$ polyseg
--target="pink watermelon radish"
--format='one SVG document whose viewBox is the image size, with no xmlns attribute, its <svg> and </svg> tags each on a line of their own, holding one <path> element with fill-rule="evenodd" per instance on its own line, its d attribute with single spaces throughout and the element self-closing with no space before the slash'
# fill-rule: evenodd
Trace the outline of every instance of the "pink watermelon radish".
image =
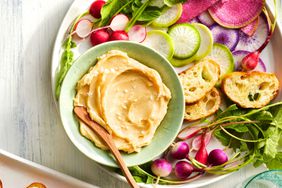
<svg viewBox="0 0 282 188">
<path fill-rule="evenodd" d="M 229 0 L 227 1 L 220 1 L 210 8 L 209 7 L 209 12 L 213 19 L 219 24 L 225 27 L 232 28 L 240 28 L 245 26 L 254 21 L 259 15 L 262 11 L 263 8 L 265 4 L 265 0 Z"/>
<path fill-rule="evenodd" d="M 242 71 L 241 64 L 241 63 L 243 59 L 246 55 L 250 54 L 250 52 L 249 51 L 239 50 L 237 51 L 232 52 L 235 64 L 235 70 L 240 71 Z M 257 65 L 253 71 L 255 71 L 266 72 L 267 70 L 265 65 L 263 61 L 259 58 L 259 61 Z"/>
<path fill-rule="evenodd" d="M 261 14 L 259 17 L 259 22 L 258 27 L 254 34 L 250 37 L 246 34 L 241 31 L 239 31 L 239 40 L 238 44 L 235 49 L 236 50 L 244 50 L 252 52 L 257 50 L 264 42 L 267 38 L 269 33 L 269 25 L 266 18 L 265 14 Z"/>
<path fill-rule="evenodd" d="M 231 51 L 233 51 L 237 45 L 239 41 L 239 30 L 235 29 L 231 29 L 225 28 L 217 24 L 215 24 L 210 27 L 210 31 L 211 30 L 213 36 L 214 42 L 223 44 L 223 45 L 227 46 L 230 50 Z"/>
<path fill-rule="evenodd" d="M 241 31 L 249 36 L 253 36 L 253 35 L 257 29 L 258 27 L 259 22 L 259 18 L 256 19 L 252 22 L 246 26 L 241 28 Z"/>
<path fill-rule="evenodd" d="M 204 12 L 197 17 L 200 22 L 208 27 L 212 26 L 215 22 L 211 16 L 210 15 L 208 11 L 206 11 Z"/>
<path fill-rule="evenodd" d="M 182 14 L 180 18 L 177 22 L 178 23 L 184 23 L 188 22 L 192 19 L 198 16 L 203 12 L 206 11 L 206 10 L 220 0 L 188 0 L 187 2 L 183 3 L 182 7 L 183 9 Z"/>
</svg>

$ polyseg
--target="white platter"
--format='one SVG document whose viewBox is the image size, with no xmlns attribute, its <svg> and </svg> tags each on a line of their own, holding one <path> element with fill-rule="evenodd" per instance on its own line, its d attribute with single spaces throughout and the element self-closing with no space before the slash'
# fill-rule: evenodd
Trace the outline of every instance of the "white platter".
<svg viewBox="0 0 282 188">
<path fill-rule="evenodd" d="M 62 23 L 58 32 L 56 40 L 54 45 L 52 61 L 51 72 L 52 87 L 53 95 L 56 105 L 58 105 L 55 96 L 55 84 L 56 80 L 55 79 L 56 71 L 59 65 L 61 56 L 62 48 L 61 49 L 63 39 L 65 38 L 65 34 L 68 28 L 72 22 L 75 18 L 86 10 L 87 10 L 90 5 L 93 1 L 91 0 L 75 0 L 69 9 Z M 282 55 L 281 51 L 282 47 L 282 41 L 281 26 L 278 25 L 276 29 L 272 39 L 270 43 L 261 55 L 261 59 L 265 62 L 266 66 L 268 72 L 274 72 L 278 77 L 282 84 Z M 196 180 L 188 184 L 182 185 L 176 185 L 174 186 L 170 185 L 169 187 L 177 187 L 194 188 L 199 187 L 206 186 L 222 179 L 230 175 L 231 174 L 218 176 L 212 175 L 207 175 Z M 79 46 L 74 52 L 76 58 L 81 54 L 91 47 L 90 42 L 83 42 L 83 45 Z M 123 181 L 127 181 L 124 177 L 116 173 L 110 168 L 104 167 L 111 175 Z M 281 91 L 275 101 L 282 101 L 282 93 Z M 152 187 L 152 185 L 142 184 L 142 187 Z M 169 186 L 160 186 L 163 187 L 167 187 Z"/>
<path fill-rule="evenodd" d="M 75 187 L 83 188 L 95 188 L 97 187 L 74 178 L 37 164 L 4 151 L 0 149 L 0 179 L 2 182 L 4 188 L 17 188 L 15 187 L 22 188 L 26 187 L 34 182 L 38 182 L 43 183 L 46 187 L 68 188 L 77 188 Z"/>
</svg>

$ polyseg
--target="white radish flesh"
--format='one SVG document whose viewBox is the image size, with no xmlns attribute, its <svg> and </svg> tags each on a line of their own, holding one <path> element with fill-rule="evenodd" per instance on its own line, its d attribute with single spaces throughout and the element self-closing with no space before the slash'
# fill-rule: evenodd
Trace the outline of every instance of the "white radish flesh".
<svg viewBox="0 0 282 188">
<path fill-rule="evenodd" d="M 132 27 L 128 33 L 129 39 L 131 41 L 139 42 L 140 43 L 144 41 L 146 37 L 146 28 L 144 26 L 140 25 L 136 25 Z"/>
<path fill-rule="evenodd" d="M 123 14 L 119 14 L 115 16 L 112 20 L 110 24 L 110 28 L 114 31 L 123 30 L 125 30 L 127 23 L 128 25 L 129 20 L 127 16 Z"/>
<path fill-rule="evenodd" d="M 90 20 L 86 19 L 83 19 L 79 20 L 75 26 L 74 31 L 75 34 L 80 38 L 86 38 L 91 32 L 93 25 L 93 24 Z"/>
</svg>

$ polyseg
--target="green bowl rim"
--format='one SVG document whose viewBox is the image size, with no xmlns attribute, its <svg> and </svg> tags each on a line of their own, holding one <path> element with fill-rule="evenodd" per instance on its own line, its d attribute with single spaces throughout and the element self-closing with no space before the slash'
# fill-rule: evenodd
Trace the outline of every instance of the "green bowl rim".
<svg viewBox="0 0 282 188">
<path fill-rule="evenodd" d="M 179 85 L 181 96 L 183 102 L 182 103 L 180 111 L 183 112 L 179 115 L 181 115 L 181 120 L 177 125 L 178 129 L 177 130 L 174 134 L 170 134 L 173 138 L 170 142 L 171 145 L 175 139 L 180 131 L 183 124 L 185 109 L 185 102 L 183 89 L 182 87 L 177 73 L 173 67 L 165 57 L 164 57 L 155 50 L 142 44 L 130 41 L 111 41 L 101 44 L 97 45 L 89 49 L 78 57 L 73 63 L 69 70 L 68 71 L 63 81 L 61 88 L 61 93 L 66 82 L 66 78 L 68 77 L 70 71 L 79 60 L 81 58 L 88 55 L 89 54 L 94 53 L 91 51 L 95 51 L 95 49 L 102 48 L 105 46 L 109 46 L 113 44 L 117 44 L 126 45 L 126 44 L 140 46 L 138 47 L 145 48 L 151 51 L 166 63 L 166 65 L 173 73 L 178 79 L 176 80 L 178 80 L 177 84 Z M 109 163 L 102 162 L 93 158 L 89 153 L 88 155 L 88 150 L 84 148 L 81 148 L 80 144 L 77 140 L 75 136 L 70 132 L 73 132 L 69 129 L 67 127 L 64 123 L 64 117 L 62 116 L 61 105 L 61 99 L 63 95 L 60 94 L 59 99 L 59 107 L 60 117 L 62 124 L 63 127 L 68 136 L 71 141 L 79 151 L 92 160 L 97 163 L 103 165 L 110 167 L 118 168 L 117 164 L 113 165 Z M 127 165 L 128 167 L 138 165 L 140 165 L 148 162 L 162 153 L 167 149 L 167 147 L 163 149 L 156 153 L 154 157 L 152 157 L 145 161 L 141 161 L 140 163 L 132 165 Z M 96 147 L 93 142 L 93 147 Z"/>
</svg>

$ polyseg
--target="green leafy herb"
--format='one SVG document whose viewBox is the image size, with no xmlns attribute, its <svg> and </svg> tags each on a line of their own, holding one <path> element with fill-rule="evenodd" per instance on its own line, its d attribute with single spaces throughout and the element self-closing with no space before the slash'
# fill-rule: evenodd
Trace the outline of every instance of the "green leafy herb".
<svg viewBox="0 0 282 188">
<path fill-rule="evenodd" d="M 61 85 L 67 73 L 73 62 L 73 60 L 74 56 L 72 51 L 71 50 L 71 49 L 76 47 L 76 46 L 75 42 L 72 41 L 72 37 L 71 33 L 73 33 L 74 29 L 74 27 L 81 17 L 82 17 L 89 13 L 88 10 L 77 17 L 73 23 L 69 31 L 69 35 L 63 44 L 64 51 L 62 54 L 60 64 L 59 71 L 56 76 L 56 88 L 55 93 L 57 100 L 60 94 L 61 86 Z"/>
</svg>

